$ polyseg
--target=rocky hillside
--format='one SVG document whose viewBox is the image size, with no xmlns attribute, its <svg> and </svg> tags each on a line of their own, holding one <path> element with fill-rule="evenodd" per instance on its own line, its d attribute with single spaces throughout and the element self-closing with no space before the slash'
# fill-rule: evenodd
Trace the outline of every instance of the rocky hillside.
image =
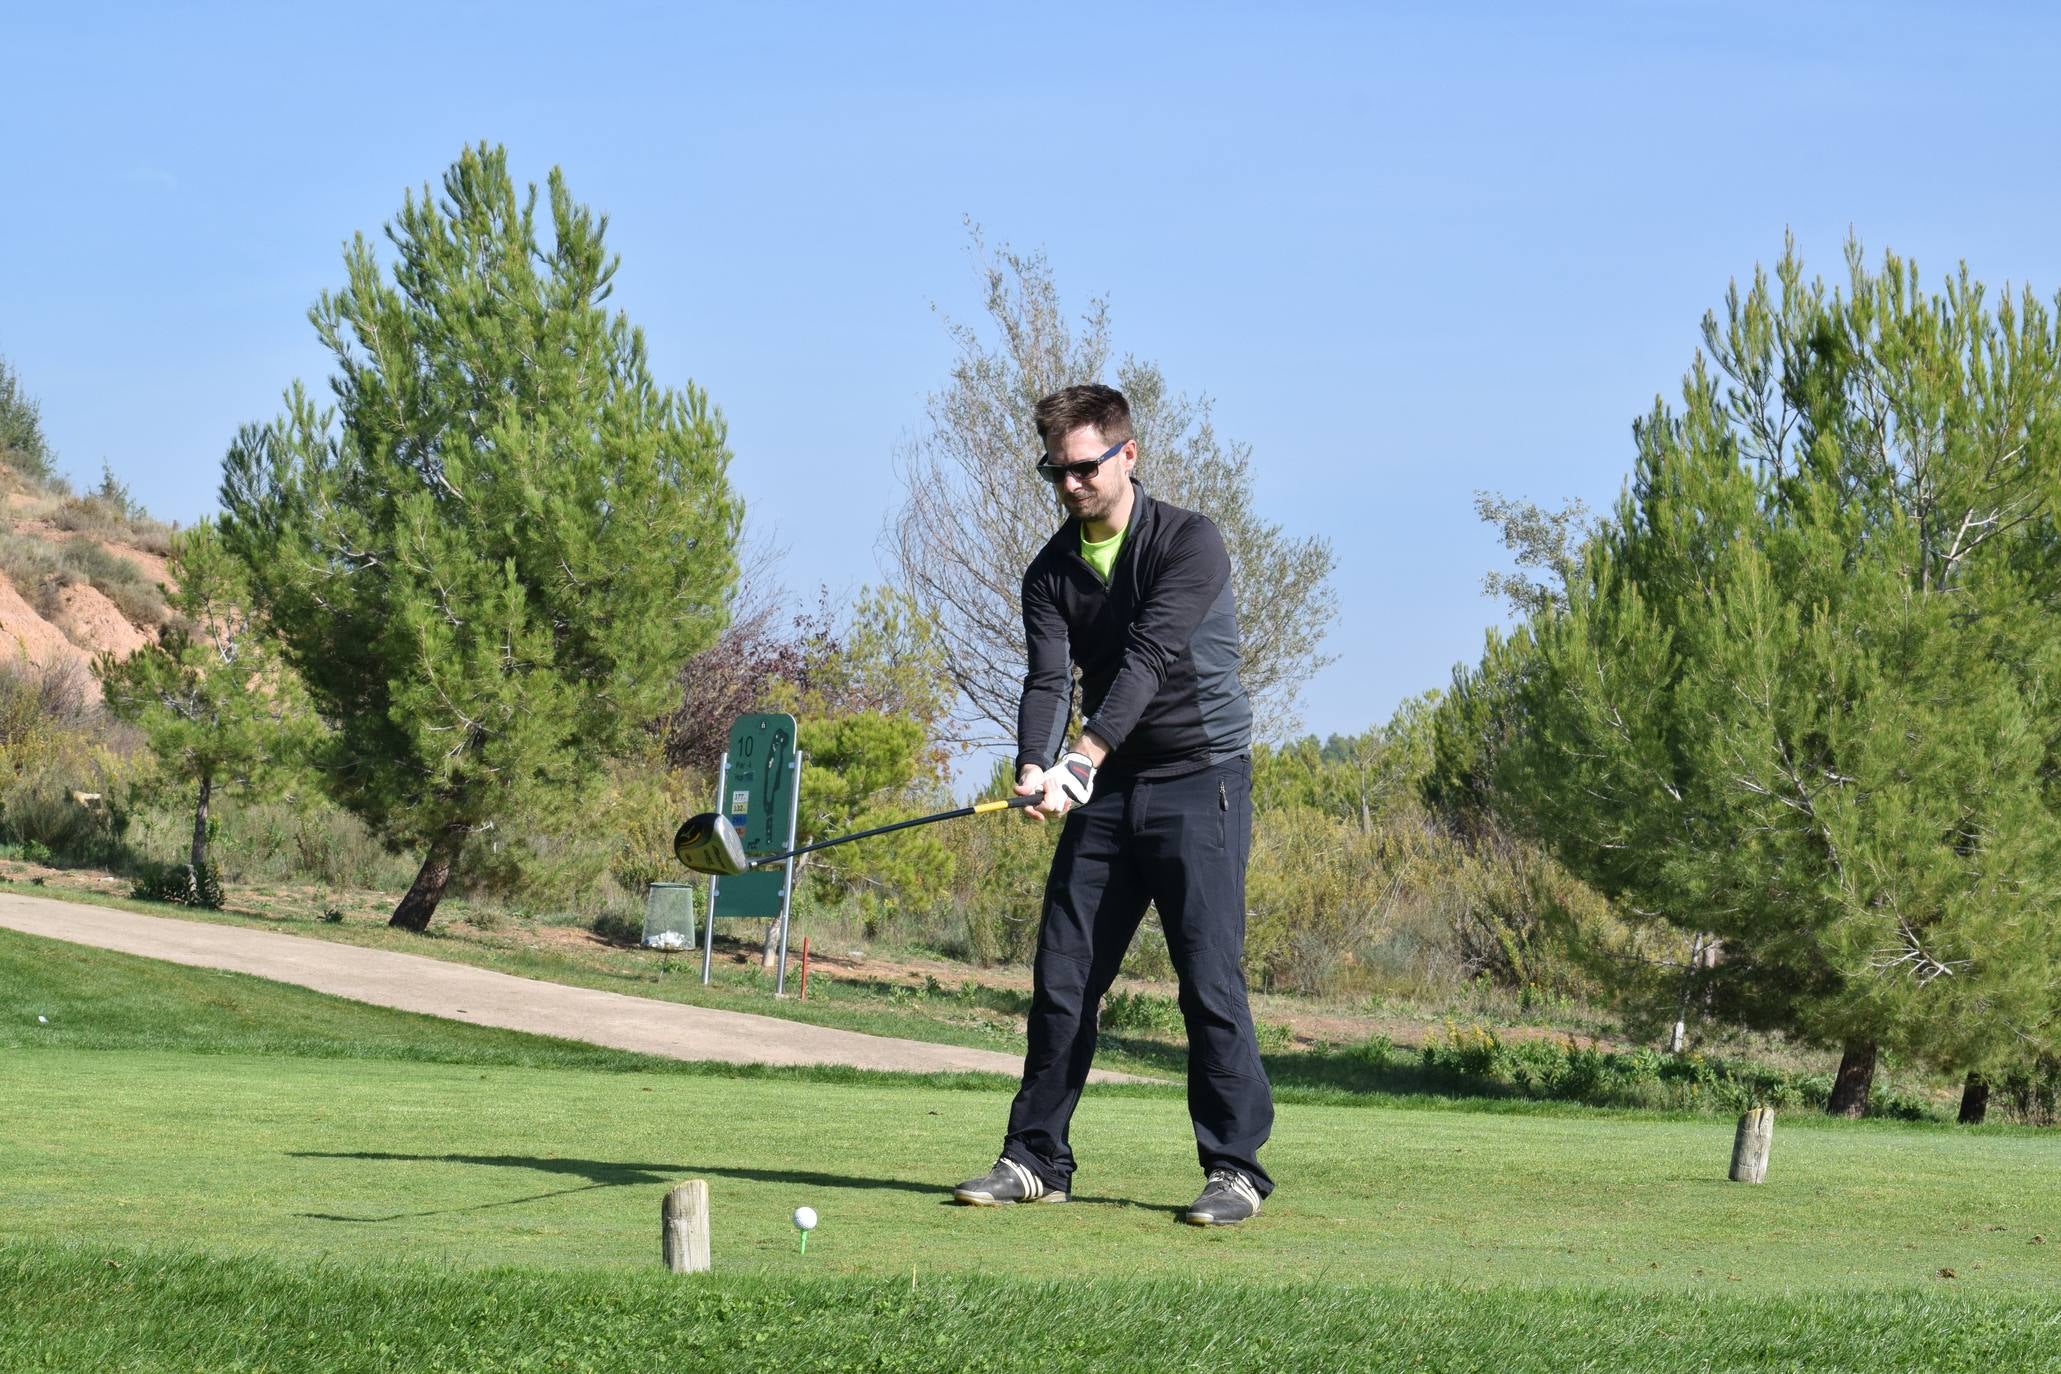
<svg viewBox="0 0 2061 1374">
<path fill-rule="evenodd" d="M 0 487 L 4 487 L 4 528 L 0 528 L 0 653 L 41 668 L 73 665 L 87 671 L 95 654 L 110 650 L 123 656 L 154 640 L 170 617 L 165 601 L 171 528 L 140 511 L 110 475 L 94 491 L 81 495 L 22 479 L 0 464 Z"/>
</svg>

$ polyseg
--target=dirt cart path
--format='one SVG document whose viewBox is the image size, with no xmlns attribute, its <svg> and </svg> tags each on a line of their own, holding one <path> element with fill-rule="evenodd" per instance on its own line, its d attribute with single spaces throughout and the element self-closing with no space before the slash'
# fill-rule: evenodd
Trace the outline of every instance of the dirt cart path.
<svg viewBox="0 0 2061 1374">
<path fill-rule="evenodd" d="M 825 1064 L 908 1072 L 979 1071 L 1017 1076 L 1023 1061 L 1015 1054 L 881 1037 L 776 1018 L 672 1003 L 518 977 L 425 957 L 251 929 L 159 917 L 13 893 L 0 893 L 0 928 L 188 965 L 241 972 L 375 1005 L 685 1060 L 792 1065 Z M 1147 1081 L 1098 1071 L 1096 1081 Z"/>
</svg>

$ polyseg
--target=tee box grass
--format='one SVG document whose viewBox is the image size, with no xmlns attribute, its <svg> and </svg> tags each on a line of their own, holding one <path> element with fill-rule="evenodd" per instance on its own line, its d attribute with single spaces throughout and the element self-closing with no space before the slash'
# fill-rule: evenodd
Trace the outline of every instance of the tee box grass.
<svg viewBox="0 0 2061 1374">
<path fill-rule="evenodd" d="M 948 1204 L 947 1188 L 992 1159 L 1007 1111 L 1007 1088 L 800 1074 L 730 1076 L 366 1007 L 258 981 L 0 934 L 0 1160 L 0 1369 L 803 1368 L 1392 1368 L 2058 1368 L 2061 1198 L 2050 1185 L 2059 1141 L 2035 1131 L 1783 1120 L 1766 1186 L 1726 1183 L 1730 1123 L 1590 1111 L 1526 1114 L 1286 1103 L 1265 1158 L 1282 1186 L 1258 1220 L 1236 1229 L 1204 1232 L 1177 1221 L 1200 1181 L 1179 1090 L 1089 1091 L 1075 1125 L 1079 1201 L 1060 1207 L 973 1210 Z M 659 1202 L 669 1185 L 692 1176 L 711 1182 L 714 1274 L 682 1279 L 659 1269 Z M 822 1214 L 805 1258 L 787 1218 L 802 1203 Z"/>
</svg>

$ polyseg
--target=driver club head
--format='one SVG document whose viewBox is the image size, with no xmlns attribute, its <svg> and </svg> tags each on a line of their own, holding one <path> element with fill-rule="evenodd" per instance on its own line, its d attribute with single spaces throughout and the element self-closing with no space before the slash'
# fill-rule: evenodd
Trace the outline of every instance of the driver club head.
<svg viewBox="0 0 2061 1374">
<path fill-rule="evenodd" d="M 676 856 L 684 866 L 695 872 L 720 876 L 731 876 L 747 872 L 750 866 L 740 838 L 730 818 L 719 813 L 704 813 L 690 818 L 682 824 L 676 834 L 674 848 Z"/>
</svg>

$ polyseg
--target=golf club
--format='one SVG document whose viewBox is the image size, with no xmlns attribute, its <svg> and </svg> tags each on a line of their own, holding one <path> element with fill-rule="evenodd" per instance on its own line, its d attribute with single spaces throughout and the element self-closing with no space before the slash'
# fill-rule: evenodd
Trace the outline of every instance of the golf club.
<svg viewBox="0 0 2061 1374">
<path fill-rule="evenodd" d="M 687 819 L 676 833 L 674 850 L 682 865 L 695 872 L 729 877 L 807 853 L 911 827 L 967 816 L 1027 807 L 1043 801 L 1043 792 L 984 802 L 881 826 L 791 849 L 782 853 L 753 857 L 746 856 L 741 839 L 728 815 L 707 812 Z"/>
</svg>

